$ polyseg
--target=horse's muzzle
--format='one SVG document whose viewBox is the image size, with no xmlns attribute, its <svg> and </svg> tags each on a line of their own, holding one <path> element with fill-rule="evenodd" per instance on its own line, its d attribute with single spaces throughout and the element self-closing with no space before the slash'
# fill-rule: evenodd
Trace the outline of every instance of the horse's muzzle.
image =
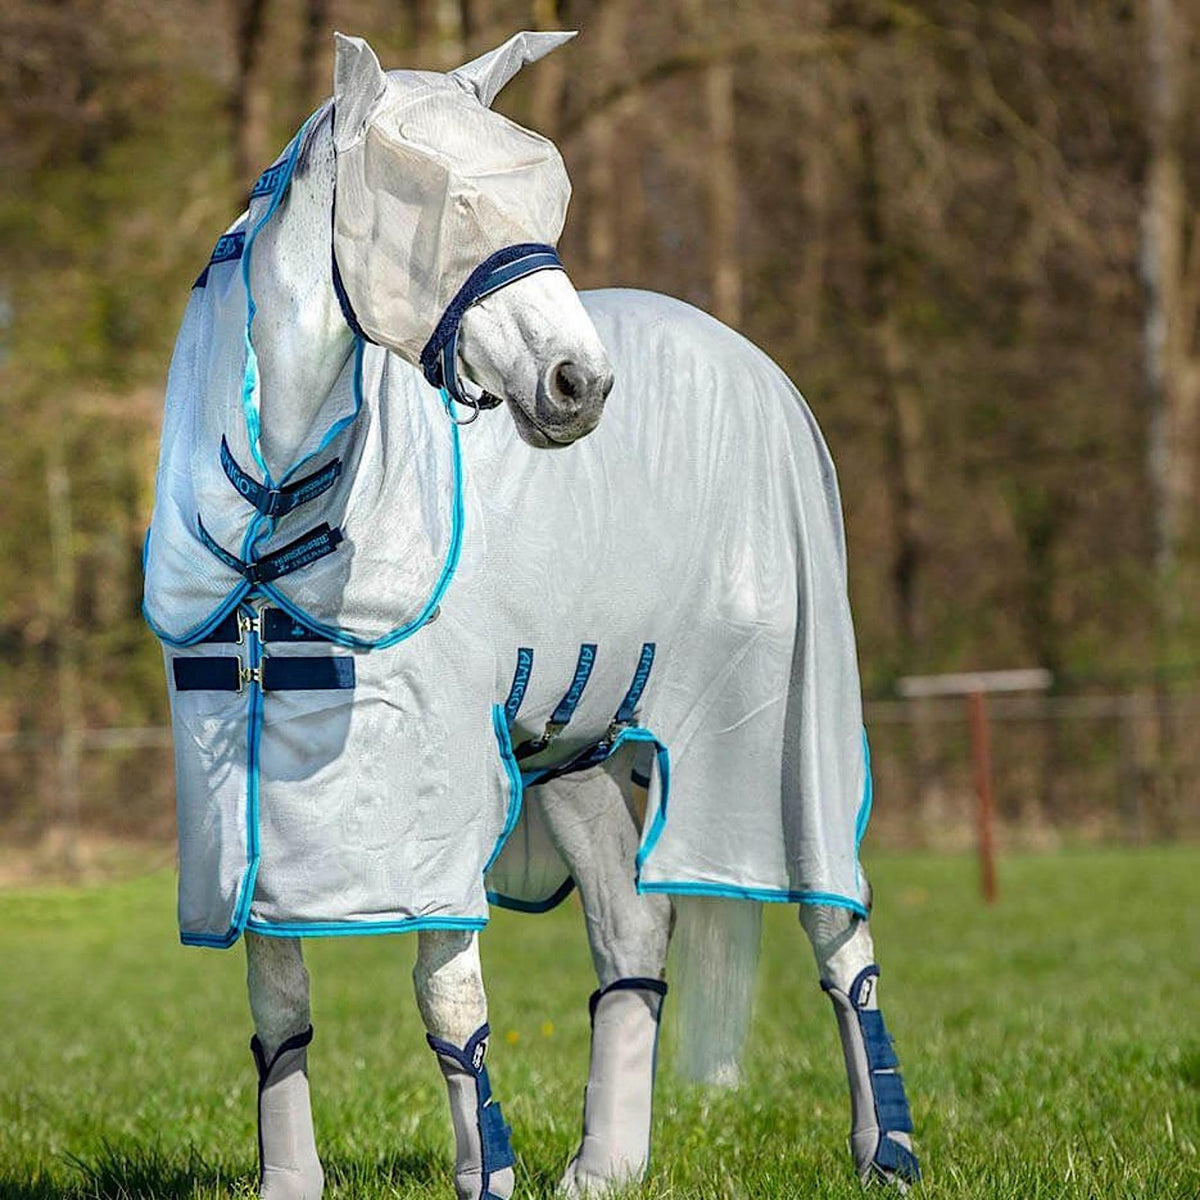
<svg viewBox="0 0 1200 1200">
<path fill-rule="evenodd" d="M 607 363 L 595 368 L 565 358 L 550 366 L 539 381 L 534 404 L 534 412 L 526 414 L 547 439 L 558 444 L 569 444 L 593 430 L 600 421 L 605 402 L 613 386 L 613 374 Z"/>
</svg>

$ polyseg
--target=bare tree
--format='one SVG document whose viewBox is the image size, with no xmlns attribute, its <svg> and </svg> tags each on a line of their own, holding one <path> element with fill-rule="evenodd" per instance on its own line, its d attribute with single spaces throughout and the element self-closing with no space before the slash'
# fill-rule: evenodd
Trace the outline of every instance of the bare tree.
<svg viewBox="0 0 1200 1200">
<path fill-rule="evenodd" d="M 1154 565 L 1158 581 L 1159 621 L 1167 638 L 1180 615 L 1175 579 L 1179 548 L 1194 510 L 1197 413 L 1200 402 L 1200 353 L 1196 345 L 1200 312 L 1200 216 L 1189 207 L 1182 149 L 1182 120 L 1185 104 L 1188 51 L 1193 32 L 1186 8 L 1175 0 L 1148 0 L 1146 11 L 1147 126 L 1149 159 L 1143 204 L 1141 269 L 1145 293 L 1144 368 L 1150 411 L 1147 464 L 1152 503 Z"/>
<path fill-rule="evenodd" d="M 236 43 L 236 72 L 229 106 L 233 136 L 235 185 L 240 191 L 248 188 L 254 174 L 264 166 L 270 153 L 269 140 L 270 99 L 261 68 L 262 52 L 265 39 L 268 0 L 234 0 Z"/>
</svg>

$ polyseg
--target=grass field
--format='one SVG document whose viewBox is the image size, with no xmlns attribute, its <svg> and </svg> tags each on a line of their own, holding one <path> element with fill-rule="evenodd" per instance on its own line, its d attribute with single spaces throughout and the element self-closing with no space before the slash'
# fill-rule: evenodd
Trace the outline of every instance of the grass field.
<svg viewBox="0 0 1200 1200">
<path fill-rule="evenodd" d="M 1192 848 L 1012 859 L 1002 864 L 1002 901 L 990 912 L 978 900 L 969 859 L 877 858 L 872 863 L 884 1003 L 908 1079 L 929 1197 L 1200 1197 L 1200 853 Z M 161 875 L 104 888 L 0 892 L 0 1197 L 251 1197 L 254 1167 L 253 1082 L 241 952 L 187 951 L 175 942 L 172 877 Z M 659 1075 L 654 1163 L 644 1194 L 653 1197 L 853 1197 L 859 1195 L 844 1146 L 849 1113 L 834 1023 L 791 909 L 767 913 L 762 983 L 743 1089 L 706 1094 Z M 452 1197 L 449 1131 L 439 1075 L 423 1040 L 409 981 L 414 941 L 369 937 L 310 945 L 317 1036 L 311 1055 L 317 1124 L 332 1197 Z M 498 914 L 483 941 L 495 1039 L 491 1060 L 494 1084 L 516 1132 L 519 1195 L 548 1197 L 577 1136 L 587 1049 L 586 997 L 593 986 L 579 912 L 572 904 L 547 917 Z"/>
</svg>

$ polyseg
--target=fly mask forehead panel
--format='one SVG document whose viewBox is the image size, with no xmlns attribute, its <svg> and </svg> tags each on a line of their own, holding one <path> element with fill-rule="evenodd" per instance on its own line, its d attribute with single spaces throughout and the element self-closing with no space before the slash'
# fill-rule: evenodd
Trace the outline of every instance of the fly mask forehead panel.
<svg viewBox="0 0 1200 1200">
<path fill-rule="evenodd" d="M 337 166 L 333 235 L 335 286 L 350 328 L 421 366 L 428 381 L 459 401 L 477 407 L 464 390 L 456 365 L 459 321 L 471 303 L 536 270 L 563 269 L 554 247 L 562 230 L 571 188 L 562 160 L 554 144 L 486 107 L 522 64 L 538 59 L 574 35 L 523 33 L 450 75 L 412 71 L 383 72 L 369 46 L 359 38 L 337 37 L 334 132 Z"/>
</svg>

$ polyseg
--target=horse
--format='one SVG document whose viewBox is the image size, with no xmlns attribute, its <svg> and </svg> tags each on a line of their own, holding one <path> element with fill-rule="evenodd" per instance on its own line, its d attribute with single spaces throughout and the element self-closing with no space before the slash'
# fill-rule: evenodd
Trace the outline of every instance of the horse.
<svg viewBox="0 0 1200 1200">
<path fill-rule="evenodd" d="M 919 1177 L 903 1080 L 879 1006 L 868 887 L 857 860 L 871 801 L 836 472 L 801 394 L 763 352 L 694 307 L 647 292 L 574 292 L 555 251 L 570 188 L 554 145 L 491 110 L 492 99 L 516 72 L 574 35 L 527 32 L 450 73 L 383 70 L 366 42 L 336 34 L 334 90 L 254 187 L 247 210 L 221 238 L 192 292 L 171 363 L 153 517 L 145 550 L 145 617 L 163 644 L 175 741 L 182 942 L 224 949 L 244 939 L 257 1082 L 261 1200 L 313 1200 L 325 1186 L 310 1113 L 307 1053 L 313 1035 L 303 937 L 416 932 L 416 1002 L 448 1091 L 459 1200 L 508 1200 L 516 1187 L 511 1139 L 485 1065 L 490 1033 L 477 942 L 491 903 L 540 912 L 578 888 L 597 977 L 582 1137 L 560 1183 L 565 1195 L 595 1195 L 642 1179 L 648 1160 L 656 1051 L 672 925 L 704 979 L 686 1006 L 693 1035 L 683 1050 L 700 1076 L 731 1081 L 748 1017 L 762 903 L 796 903 L 842 1038 L 851 1099 L 851 1151 L 859 1176 L 905 1186 Z"/>
</svg>

